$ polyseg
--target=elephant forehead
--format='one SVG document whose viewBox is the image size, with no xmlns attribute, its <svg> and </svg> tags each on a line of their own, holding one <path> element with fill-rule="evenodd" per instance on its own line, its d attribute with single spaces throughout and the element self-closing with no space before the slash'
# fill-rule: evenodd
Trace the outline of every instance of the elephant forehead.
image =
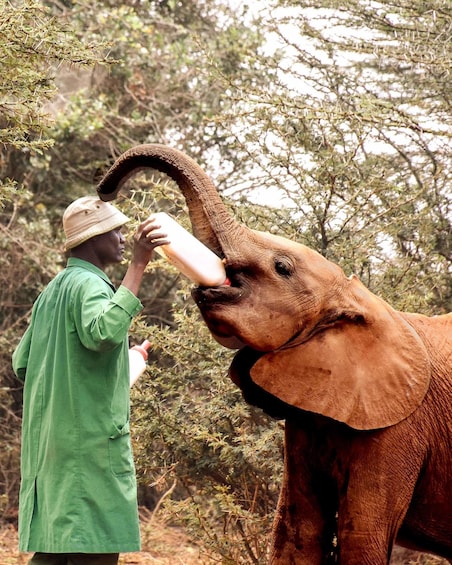
<svg viewBox="0 0 452 565">
<path fill-rule="evenodd" d="M 270 252 L 278 252 L 292 254 L 304 254 L 312 257 L 317 256 L 325 261 L 323 257 L 315 251 L 298 242 L 288 239 L 278 235 L 256 230 L 251 230 L 254 236 L 254 241 L 264 249 Z"/>
<path fill-rule="evenodd" d="M 264 257 L 270 255 L 276 259 L 279 255 L 284 255 L 293 260 L 298 276 L 301 277 L 310 275 L 320 280 L 330 277 L 344 279 L 346 278 L 341 268 L 324 257 L 316 251 L 302 244 L 268 232 L 260 232 L 252 229 L 254 236 L 254 242 L 259 246 L 261 257 L 256 256 L 256 251 L 251 244 L 245 252 L 249 258 L 250 262 L 254 262 L 258 263 Z"/>
</svg>

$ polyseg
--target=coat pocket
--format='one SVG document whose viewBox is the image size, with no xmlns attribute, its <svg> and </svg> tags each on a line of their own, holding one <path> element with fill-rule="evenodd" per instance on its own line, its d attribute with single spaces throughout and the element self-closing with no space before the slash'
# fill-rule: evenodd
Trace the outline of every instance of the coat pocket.
<svg viewBox="0 0 452 565">
<path fill-rule="evenodd" d="M 111 470 L 114 475 L 124 475 L 131 474 L 135 472 L 133 457 L 130 438 L 130 426 L 128 422 L 122 428 L 115 427 L 113 434 L 109 438 L 109 452 L 110 466 Z"/>
</svg>

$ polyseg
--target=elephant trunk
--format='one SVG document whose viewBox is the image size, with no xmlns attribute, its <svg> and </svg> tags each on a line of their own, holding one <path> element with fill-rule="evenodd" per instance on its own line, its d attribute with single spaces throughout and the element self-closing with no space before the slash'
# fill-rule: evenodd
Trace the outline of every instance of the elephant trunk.
<svg viewBox="0 0 452 565">
<path fill-rule="evenodd" d="M 178 150 L 159 144 L 144 144 L 132 148 L 121 155 L 107 172 L 98 185 L 97 190 L 100 198 L 105 201 L 113 200 L 122 186 L 129 178 L 140 170 L 150 168 L 165 173 L 177 183 L 185 199 L 188 209 L 194 235 L 220 257 L 227 257 L 228 251 L 232 252 L 234 240 L 237 240 L 238 233 L 243 227 L 235 221 L 226 208 L 210 178 L 194 160 Z"/>
</svg>

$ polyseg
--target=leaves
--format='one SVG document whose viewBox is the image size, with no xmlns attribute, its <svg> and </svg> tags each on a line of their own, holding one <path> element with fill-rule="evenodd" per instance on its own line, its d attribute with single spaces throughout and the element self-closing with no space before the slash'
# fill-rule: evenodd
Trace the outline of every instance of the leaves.
<svg viewBox="0 0 452 565">
<path fill-rule="evenodd" d="M 357 0 L 275 0 L 230 8 L 226 2 L 128 2 L 77 0 L 72 2 L 0 1 L 0 56 L 3 72 L 0 82 L 0 176 L 1 282 L 2 390 L 0 421 L 3 448 L 10 449 L 1 469 L 0 498 L 5 513 L 17 500 L 20 390 L 10 368 L 10 355 L 25 327 L 32 303 L 44 286 L 63 265 L 61 218 L 64 208 L 78 196 L 94 193 L 97 179 L 119 153 L 138 143 L 157 142 L 179 147 L 199 162 L 212 177 L 234 217 L 253 228 L 278 233 L 311 246 L 342 267 L 347 274 L 355 273 L 372 289 L 398 308 L 432 314 L 452 309 L 451 230 L 451 16 L 447 0 L 364 3 Z M 190 284 L 164 260 L 156 259 L 149 267 L 139 295 L 145 309 L 131 327 L 131 344 L 149 337 L 153 345 L 148 370 L 133 390 L 133 431 L 141 503 L 158 506 L 173 521 L 180 521 L 211 556 L 224 563 L 263 563 L 266 559 L 268 533 L 278 494 L 282 461 L 282 426 L 246 404 L 226 373 L 234 353 L 215 344 L 190 297 Z M 149 170 L 129 180 L 116 204 L 132 218 L 131 231 L 152 211 L 168 211 L 188 228 L 184 202 L 175 183 Z M 113 282 L 120 284 L 125 265 L 109 270 Z"/>
<path fill-rule="evenodd" d="M 50 9 L 37 0 L 26 0 L 15 2 L 4 0 L 0 1 L 0 34 L 4 39 L 0 44 L 0 59 L 2 63 L 2 74 L 0 82 L 0 107 L 2 115 L 0 135 L 0 142 L 5 145 L 36 150 L 42 150 L 52 145 L 52 139 L 47 129 L 50 124 L 50 117 L 43 106 L 55 96 L 57 91 L 55 76 L 61 63 L 70 64 L 90 65 L 102 61 L 100 53 L 100 45 L 84 44 L 78 40 L 73 29 L 69 27 L 63 17 L 53 15 Z"/>
<path fill-rule="evenodd" d="M 351 272 L 357 273 L 365 283 L 397 307 L 437 313 L 449 311 L 451 303 L 450 269 L 451 213 L 452 204 L 449 187 L 452 173 L 448 157 L 452 141 L 452 124 L 450 118 L 450 76 L 444 72 L 451 59 L 452 17 L 441 2 L 362 5 L 354 0 L 340 5 L 334 0 L 275 2 L 260 11 L 260 26 L 272 40 L 268 52 L 274 45 L 283 57 L 260 57 L 261 64 L 266 66 L 270 83 L 261 89 L 257 83 L 231 91 L 233 104 L 220 119 L 229 121 L 231 134 L 228 142 L 250 167 L 248 176 L 231 174 L 227 182 L 239 188 L 240 195 L 285 203 L 290 209 L 288 221 L 280 222 L 280 233 L 306 243 Z M 224 81 L 225 89 L 232 86 Z"/>
</svg>

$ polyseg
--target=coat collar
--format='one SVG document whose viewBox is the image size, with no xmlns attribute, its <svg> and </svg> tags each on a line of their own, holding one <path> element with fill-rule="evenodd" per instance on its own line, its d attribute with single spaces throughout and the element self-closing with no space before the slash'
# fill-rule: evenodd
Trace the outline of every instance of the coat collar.
<svg viewBox="0 0 452 565">
<path fill-rule="evenodd" d="M 73 257 L 69 257 L 67 263 L 67 268 L 72 268 L 77 267 L 82 268 L 93 273 L 99 276 L 103 280 L 114 290 L 116 290 L 115 287 L 106 274 L 99 268 L 93 264 L 89 262 L 79 258 Z"/>
</svg>

